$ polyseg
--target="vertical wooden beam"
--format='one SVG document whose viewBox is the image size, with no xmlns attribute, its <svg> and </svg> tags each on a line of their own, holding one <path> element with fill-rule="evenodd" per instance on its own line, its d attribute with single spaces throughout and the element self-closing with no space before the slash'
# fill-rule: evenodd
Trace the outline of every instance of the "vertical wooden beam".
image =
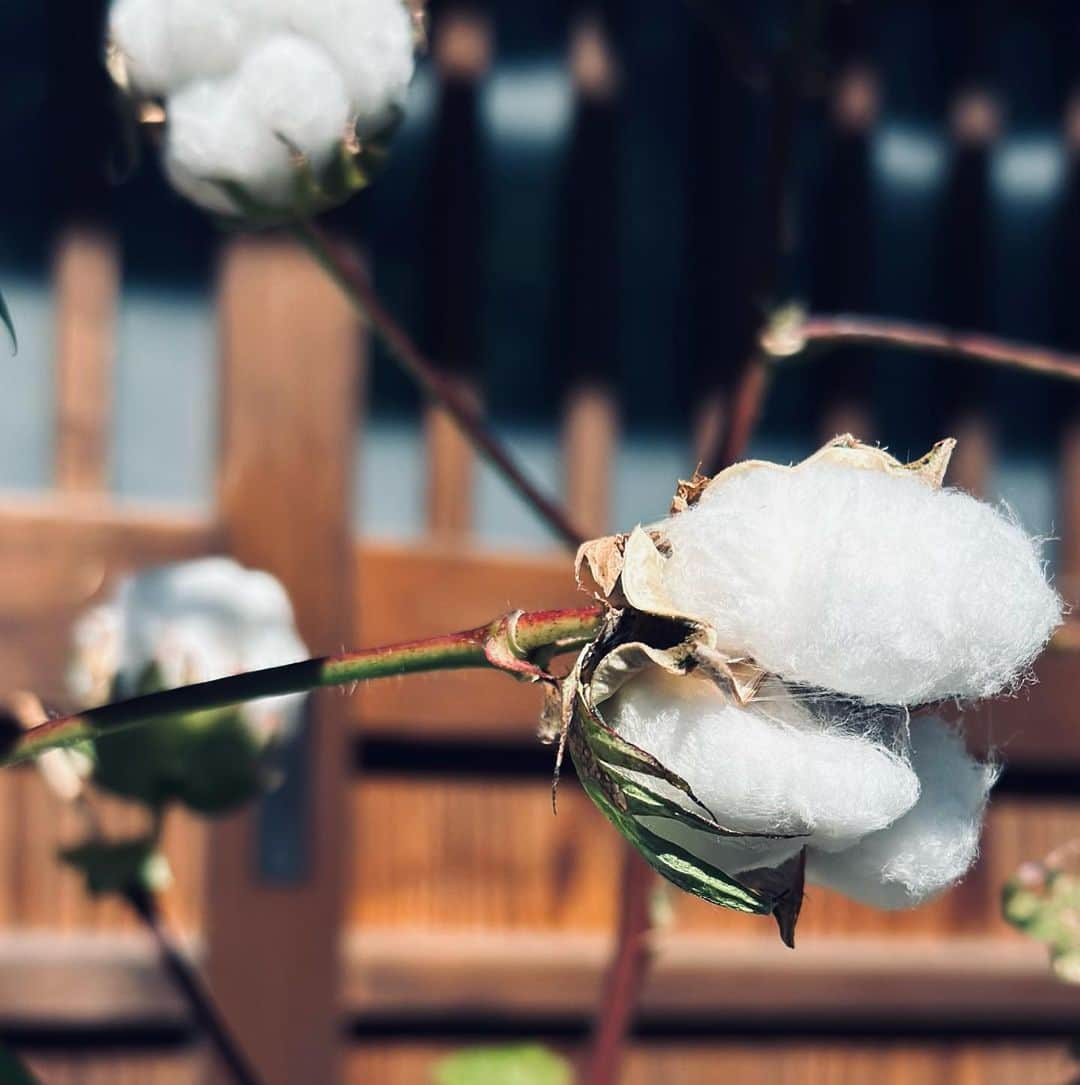
<svg viewBox="0 0 1080 1085">
<path fill-rule="evenodd" d="M 268 570 L 281 579 L 292 597 L 301 633 L 313 653 L 332 652 L 350 639 L 350 474 L 357 388 L 358 323 L 340 292 L 304 254 L 290 244 L 271 239 L 235 241 L 226 253 L 222 282 L 223 424 L 218 500 L 221 523 L 232 554 L 247 565 Z M 228 1017 L 268 1085 L 339 1081 L 339 943 L 343 913 L 347 773 L 349 768 L 344 702 L 339 693 L 316 694 L 311 705 L 303 795 L 306 824 L 301 878 L 291 883 L 268 881 L 258 866 L 258 811 L 250 811 L 215 825 L 210 852 L 208 937 L 210 981 Z"/>
<path fill-rule="evenodd" d="M 618 102 L 621 74 L 608 19 L 590 4 L 571 22 L 569 46 L 570 70 L 576 94 L 575 116 L 563 178 L 558 279 L 560 351 L 558 374 L 564 389 L 562 444 L 566 502 L 573 523 L 589 534 L 602 534 L 609 529 L 612 475 L 619 425 L 613 378 L 617 373 L 619 317 Z"/>
<path fill-rule="evenodd" d="M 57 240 L 53 271 L 56 301 L 55 440 L 54 477 L 56 488 L 68 492 L 101 492 L 108 487 L 113 358 L 115 346 L 115 321 L 118 293 L 119 263 L 115 242 L 106 232 L 93 226 L 73 226 L 64 230 Z"/>
<path fill-rule="evenodd" d="M 447 4 L 436 11 L 433 28 L 433 53 L 440 80 L 440 97 L 429 186 L 426 283 L 427 337 L 432 356 L 465 391 L 479 400 L 483 265 L 481 236 L 484 211 L 483 186 L 484 173 L 477 114 L 477 88 L 490 63 L 492 36 L 490 21 L 479 4 L 466 1 Z M 452 418 L 435 405 L 427 405 L 425 415 L 428 470 L 427 519 L 430 532 L 445 537 L 463 537 L 471 528 L 475 456 L 471 445 Z"/>
</svg>

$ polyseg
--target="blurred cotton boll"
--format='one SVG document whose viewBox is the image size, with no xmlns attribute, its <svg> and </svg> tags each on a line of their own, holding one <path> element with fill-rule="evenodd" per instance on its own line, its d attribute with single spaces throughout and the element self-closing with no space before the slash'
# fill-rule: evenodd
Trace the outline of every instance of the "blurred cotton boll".
<svg viewBox="0 0 1080 1085">
<path fill-rule="evenodd" d="M 869 715 L 859 707 L 854 719 L 831 707 L 819 714 L 812 701 L 797 700 L 778 682 L 770 682 L 750 705 L 740 706 L 708 679 L 672 675 L 655 666 L 633 678 L 602 706 L 604 720 L 624 738 L 682 777 L 723 827 L 741 833 L 799 835 L 795 839 L 725 838 L 663 818 L 648 826 L 730 874 L 754 867 L 775 866 L 808 845 L 830 851 L 847 848 L 869 834 L 887 827 L 911 809 L 919 796 L 919 782 L 906 756 L 906 720 L 892 713 Z"/>
<path fill-rule="evenodd" d="M 363 178 L 362 142 L 377 137 L 392 125 L 414 71 L 415 34 L 412 16 L 402 0 L 113 0 L 109 23 L 111 55 L 121 61 L 109 67 L 135 96 L 164 97 L 166 124 L 165 171 L 179 192 L 217 213 L 247 214 L 255 204 L 267 214 L 284 213 L 297 202 L 297 153 L 308 170 L 306 198 L 319 206 L 343 200 Z M 356 156 L 358 172 L 331 179 L 327 166 L 339 156 Z M 220 184 L 228 181 L 244 190 L 242 206 Z"/>
<path fill-rule="evenodd" d="M 959 491 L 938 488 L 915 474 L 813 459 L 793 469 L 750 463 L 716 477 L 693 507 L 658 526 L 672 551 L 664 567 L 664 585 L 676 609 L 703 619 L 715 629 L 720 644 L 750 655 L 761 667 L 784 678 L 881 703 L 916 705 L 949 697 L 984 698 L 1010 688 L 1021 679 L 1061 619 L 1062 601 L 1047 581 L 1038 545 L 1008 515 Z"/>
<path fill-rule="evenodd" d="M 68 672 L 69 688 L 82 707 L 91 707 L 112 697 L 124 697 L 296 661 L 309 654 L 295 629 L 291 605 L 281 584 L 267 573 L 249 570 L 226 558 L 211 558 L 147 569 L 120 583 L 111 602 L 88 612 L 74 627 L 74 656 Z M 107 789 L 156 805 L 177 799 L 207 814 L 228 809 L 256 793 L 269 780 L 268 754 L 300 726 L 305 698 L 299 694 L 263 699 L 232 708 L 172 716 L 132 730 L 104 736 L 96 741 L 95 781 Z"/>
<path fill-rule="evenodd" d="M 962 878 L 977 859 L 981 826 L 989 792 L 997 776 L 997 766 L 976 761 L 966 752 L 961 735 L 937 718 L 916 719 L 912 725 L 913 764 L 921 785 L 920 799 L 910 811 L 886 829 L 868 836 L 850 849 L 836 855 L 809 851 L 807 878 L 879 909 L 897 909 L 917 906 L 942 892 Z"/>
</svg>

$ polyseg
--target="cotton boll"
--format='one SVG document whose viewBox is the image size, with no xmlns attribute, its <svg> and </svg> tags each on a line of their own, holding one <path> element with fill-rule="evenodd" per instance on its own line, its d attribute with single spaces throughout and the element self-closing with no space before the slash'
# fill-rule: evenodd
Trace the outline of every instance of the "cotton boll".
<svg viewBox="0 0 1080 1085">
<path fill-rule="evenodd" d="M 867 837 L 847 851 L 829 855 L 810 849 L 807 867 L 808 879 L 882 910 L 916 907 L 961 879 L 977 858 L 981 825 L 989 791 L 997 776 L 997 767 L 979 762 L 967 755 L 961 735 L 938 719 L 919 719 L 912 723 L 913 761 L 922 789 L 917 804 L 894 824 Z"/>
<path fill-rule="evenodd" d="M 193 83 L 170 97 L 165 162 L 171 180 L 181 192 L 212 210 L 234 214 L 237 209 L 216 181 L 227 180 L 241 185 L 254 198 L 275 206 L 288 202 L 294 181 L 293 146 L 304 154 L 316 171 L 324 168 L 345 134 L 349 108 L 343 82 L 326 53 L 297 35 L 278 35 L 263 42 L 247 56 L 234 77 Z"/>
<path fill-rule="evenodd" d="M 376 128 L 385 120 L 389 108 L 402 103 L 414 69 L 414 40 L 411 16 L 402 0 L 315 0 L 297 7 L 291 23 L 325 48 L 332 57 L 346 84 L 351 107 L 362 130 Z"/>
<path fill-rule="evenodd" d="M 918 779 L 902 754 L 905 738 L 902 727 L 849 728 L 844 720 L 816 714 L 809 703 L 793 699 L 780 682 L 770 682 L 747 708 L 733 703 L 711 682 L 701 678 L 672 676 L 656 667 L 635 677 L 599 708 L 605 720 L 626 739 L 655 756 L 665 766 L 681 776 L 725 828 L 751 833 L 806 834 L 797 841 L 715 839 L 697 831 L 656 819 L 649 827 L 685 845 L 731 874 L 750 867 L 776 865 L 808 844 L 829 850 L 844 847 L 892 823 L 912 807 L 918 796 Z M 885 747 L 890 741 L 901 753 Z"/>
<path fill-rule="evenodd" d="M 162 94 L 168 89 L 172 81 L 171 54 L 167 22 L 168 0 L 115 0 L 109 12 L 109 33 L 111 41 L 124 57 L 130 82 L 144 94 Z"/>
<path fill-rule="evenodd" d="M 830 463 L 815 463 L 792 470 L 757 468 L 735 472 L 706 491 L 696 506 L 661 525 L 672 550 L 664 571 L 666 589 L 677 609 L 704 619 L 716 629 L 721 642 L 789 681 L 808 683 L 880 703 L 920 704 L 952 696 L 978 699 L 1001 691 L 1023 674 L 1061 619 L 1061 600 L 1047 583 L 1037 546 L 1012 520 L 991 507 L 957 491 L 935 489 L 920 479 Z"/>
<path fill-rule="evenodd" d="M 169 66 L 170 90 L 193 81 L 227 75 L 239 66 L 245 52 L 256 39 L 254 21 L 244 7 L 233 0 L 168 0 L 166 22 L 170 61 Z"/>
</svg>

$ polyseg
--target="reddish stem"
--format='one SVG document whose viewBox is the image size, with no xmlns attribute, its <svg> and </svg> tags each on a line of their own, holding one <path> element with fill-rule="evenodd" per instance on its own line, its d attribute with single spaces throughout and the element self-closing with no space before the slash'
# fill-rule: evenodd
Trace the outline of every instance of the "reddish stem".
<svg viewBox="0 0 1080 1085">
<path fill-rule="evenodd" d="M 655 880 L 654 872 L 634 849 L 626 846 L 620 885 L 620 910 L 615 949 L 604 983 L 601 1012 L 595 1020 L 588 1053 L 582 1067 L 582 1080 L 590 1085 L 616 1085 L 622 1061 L 623 1051 L 651 959 L 649 934 L 651 929 L 649 894 Z"/>
<path fill-rule="evenodd" d="M 1073 380 L 1080 380 L 1080 357 L 1022 343 L 1011 342 L 980 334 L 869 316 L 840 314 L 834 315 L 813 314 L 807 317 L 795 334 L 805 345 L 836 346 L 848 343 L 883 346 L 904 350 L 934 352 L 964 359 Z"/>
<path fill-rule="evenodd" d="M 536 487 L 490 430 L 477 407 L 455 382 L 449 379 L 428 359 L 378 298 L 367 275 L 357 263 L 348 257 L 320 226 L 307 219 L 296 224 L 296 233 L 363 314 L 402 369 L 412 377 L 425 395 L 448 412 L 476 448 L 564 542 L 575 548 L 586 538 L 570 521 L 564 510 Z"/>
</svg>

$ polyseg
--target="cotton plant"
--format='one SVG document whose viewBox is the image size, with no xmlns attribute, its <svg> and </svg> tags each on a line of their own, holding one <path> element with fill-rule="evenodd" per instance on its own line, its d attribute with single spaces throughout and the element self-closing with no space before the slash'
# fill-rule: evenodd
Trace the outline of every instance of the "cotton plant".
<svg viewBox="0 0 1080 1085">
<path fill-rule="evenodd" d="M 981 821 L 998 768 L 967 753 L 961 733 L 931 710 L 942 701 L 967 702 L 1017 690 L 1062 617 L 1062 600 L 1048 583 L 1038 544 L 1006 512 L 941 484 L 954 442 L 942 442 L 920 461 L 904 465 L 884 451 L 842 436 L 794 468 L 754 460 L 680 486 L 668 520 L 583 545 L 578 556 L 579 579 L 607 608 L 602 630 L 549 701 L 546 728 L 561 737 L 591 798 L 656 869 L 681 887 L 723 906 L 776 915 L 785 940 L 791 941 L 806 879 L 881 909 L 910 908 L 931 899 L 961 879 L 977 857 Z"/>
<path fill-rule="evenodd" d="M 80 709 L 88 709 L 107 702 L 297 661 L 309 654 L 296 630 L 291 604 L 283 585 L 267 572 L 246 569 L 227 557 L 212 557 L 145 569 L 122 580 L 109 600 L 90 609 L 75 622 L 67 685 Z M 158 809 L 176 802 L 204 815 L 225 814 L 275 783 L 274 754 L 302 725 L 304 695 L 291 693 L 203 711 L 171 713 L 149 729 L 103 736 L 91 745 L 90 776 L 99 788 Z"/>
<path fill-rule="evenodd" d="M 270 222 L 334 206 L 363 186 L 384 154 L 385 142 L 400 117 L 411 76 L 419 35 L 418 20 L 403 0 L 113 0 L 108 19 L 108 62 L 113 78 L 147 116 L 165 120 L 162 154 L 165 174 L 181 194 L 216 214 Z"/>
</svg>

